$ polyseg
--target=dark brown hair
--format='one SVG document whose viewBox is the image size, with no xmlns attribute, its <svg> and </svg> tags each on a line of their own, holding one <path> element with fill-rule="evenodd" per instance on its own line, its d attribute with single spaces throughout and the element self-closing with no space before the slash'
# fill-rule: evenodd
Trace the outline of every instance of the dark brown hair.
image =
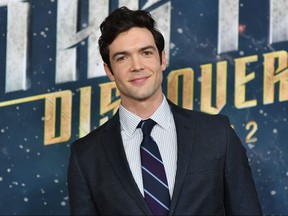
<svg viewBox="0 0 288 216">
<path fill-rule="evenodd" d="M 149 12 L 141 10 L 130 10 L 126 7 L 121 7 L 112 12 L 100 25 L 101 35 L 98 42 L 100 52 L 102 59 L 108 66 L 111 70 L 111 67 L 109 57 L 109 46 L 115 39 L 119 34 L 127 31 L 133 27 L 137 27 L 144 28 L 148 29 L 152 34 L 154 38 L 160 57 L 160 62 L 162 62 L 162 52 L 164 49 L 165 44 L 163 35 L 158 31 L 156 27 L 156 23 Z"/>
</svg>

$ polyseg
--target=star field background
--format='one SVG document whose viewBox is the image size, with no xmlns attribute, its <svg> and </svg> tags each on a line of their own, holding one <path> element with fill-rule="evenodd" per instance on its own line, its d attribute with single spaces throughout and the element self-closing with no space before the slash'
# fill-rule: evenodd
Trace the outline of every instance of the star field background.
<svg viewBox="0 0 288 216">
<path fill-rule="evenodd" d="M 204 0 L 173 0 L 171 14 L 170 64 L 165 73 L 165 77 L 173 70 L 190 67 L 195 71 L 194 98 L 194 110 L 200 110 L 200 96 L 201 74 L 200 65 L 212 63 L 214 68 L 218 60 L 228 60 L 228 80 L 227 103 L 220 113 L 228 116 L 247 151 L 260 201 L 264 214 L 288 215 L 288 138 L 287 134 L 288 122 L 288 101 L 279 102 L 276 87 L 275 102 L 269 105 L 263 105 L 263 53 L 267 53 L 282 50 L 288 50 L 288 41 L 270 45 L 268 41 L 269 25 L 269 0 L 240 0 L 240 15 L 239 50 L 219 55 L 217 53 L 218 1 Z M 105 77 L 86 79 L 86 55 L 87 44 L 85 40 L 78 45 L 78 56 L 77 63 L 80 74 L 77 82 L 61 84 L 55 84 L 56 24 L 57 0 L 28 0 L 31 5 L 31 18 L 29 33 L 29 66 L 28 75 L 32 86 L 28 90 L 9 93 L 5 93 L 5 78 L 7 11 L 7 7 L 0 7 L 0 102 L 68 89 L 73 91 L 72 137 L 69 141 L 53 145 L 44 146 L 44 105 L 43 101 L 38 101 L 4 107 L 0 107 L 0 215 L 69 215 L 69 199 L 67 191 L 66 174 L 71 142 L 78 138 L 79 110 L 79 87 L 93 85 L 91 123 L 93 129 L 99 125 L 99 84 L 109 80 Z M 255 71 L 256 76 L 254 80 L 247 85 L 247 91 L 248 99 L 257 99 L 257 106 L 246 109 L 237 109 L 234 105 L 234 58 L 257 55 L 259 60 L 247 66 L 247 72 Z M 248 133 L 245 127 L 248 121 L 255 121 L 259 127 L 254 135 L 258 141 L 248 143 L 244 140 Z M 79 30 L 87 25 L 87 10 L 88 0 L 82 0 L 79 16 Z M 111 10 L 117 7 L 117 1 L 110 1 Z M 163 88 L 165 93 L 167 86 L 166 79 L 164 79 Z M 165 1 L 160 1 L 151 8 L 155 7 Z M 140 1 L 141 7 L 148 1 Z"/>
</svg>

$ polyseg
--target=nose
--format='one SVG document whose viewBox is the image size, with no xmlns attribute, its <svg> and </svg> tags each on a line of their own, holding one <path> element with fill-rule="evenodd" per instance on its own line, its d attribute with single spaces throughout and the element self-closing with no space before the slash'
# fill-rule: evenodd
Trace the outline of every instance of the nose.
<svg viewBox="0 0 288 216">
<path fill-rule="evenodd" d="M 133 56 L 131 59 L 131 71 L 133 72 L 137 72 L 143 70 L 144 67 L 141 60 L 139 56 Z"/>
</svg>

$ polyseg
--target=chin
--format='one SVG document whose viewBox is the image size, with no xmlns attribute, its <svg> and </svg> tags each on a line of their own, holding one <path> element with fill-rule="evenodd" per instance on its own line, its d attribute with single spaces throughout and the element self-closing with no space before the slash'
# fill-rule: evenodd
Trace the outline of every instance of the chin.
<svg viewBox="0 0 288 216">
<path fill-rule="evenodd" d="M 142 94 L 138 94 L 133 96 L 133 98 L 140 101 L 144 101 L 150 98 L 151 98 L 151 94 L 144 93 Z"/>
</svg>

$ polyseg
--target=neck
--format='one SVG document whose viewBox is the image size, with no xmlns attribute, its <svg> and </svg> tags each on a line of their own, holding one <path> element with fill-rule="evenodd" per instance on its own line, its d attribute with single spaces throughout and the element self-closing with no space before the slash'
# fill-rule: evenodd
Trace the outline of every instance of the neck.
<svg viewBox="0 0 288 216">
<path fill-rule="evenodd" d="M 126 109 L 135 114 L 143 119 L 146 119 L 150 117 L 157 109 L 161 104 L 163 100 L 163 96 L 162 94 L 152 99 L 150 98 L 146 100 L 136 101 L 135 102 L 133 101 L 126 102 L 122 100 L 122 104 Z"/>
</svg>

